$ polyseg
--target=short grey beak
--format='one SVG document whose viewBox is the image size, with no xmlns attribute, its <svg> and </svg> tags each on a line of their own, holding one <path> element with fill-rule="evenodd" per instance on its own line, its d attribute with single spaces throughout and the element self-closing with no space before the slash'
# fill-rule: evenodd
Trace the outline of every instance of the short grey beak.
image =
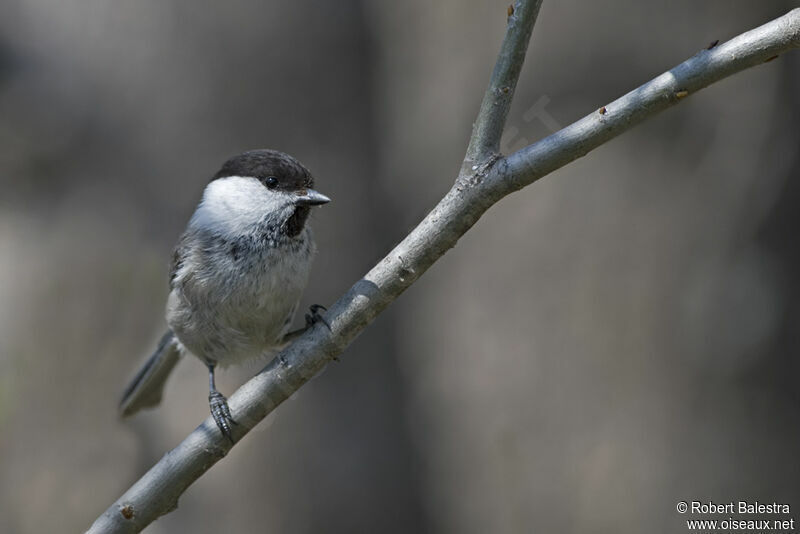
<svg viewBox="0 0 800 534">
<path fill-rule="evenodd" d="M 311 189 L 306 189 L 304 194 L 298 196 L 295 200 L 296 205 L 312 206 L 321 205 L 330 202 L 331 199 L 315 190 Z"/>
</svg>

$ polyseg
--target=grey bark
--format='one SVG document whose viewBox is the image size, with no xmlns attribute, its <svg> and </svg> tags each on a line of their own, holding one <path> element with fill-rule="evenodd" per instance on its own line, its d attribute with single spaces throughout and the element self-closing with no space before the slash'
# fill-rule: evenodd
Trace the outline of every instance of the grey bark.
<svg viewBox="0 0 800 534">
<path fill-rule="evenodd" d="M 521 188 L 580 157 L 647 118 L 675 104 L 708 85 L 744 69 L 769 61 L 782 53 L 800 46 L 800 9 L 795 9 L 783 16 L 710 49 L 703 49 L 685 62 L 547 138 L 505 157 L 496 152 L 527 45 L 541 2 L 518 0 L 514 5 L 505 40 L 476 122 L 465 161 L 453 187 L 421 223 L 398 245 L 347 292 L 325 314 L 331 329 L 319 324 L 303 335 L 230 397 L 230 407 L 238 423 L 233 432 L 237 442 L 261 420 L 339 355 L 379 314 L 457 242 L 487 209 L 506 195 Z M 139 532 L 157 518 L 176 508 L 180 495 L 233 447 L 219 432 L 210 417 L 166 455 L 97 519 L 88 532 Z"/>
</svg>

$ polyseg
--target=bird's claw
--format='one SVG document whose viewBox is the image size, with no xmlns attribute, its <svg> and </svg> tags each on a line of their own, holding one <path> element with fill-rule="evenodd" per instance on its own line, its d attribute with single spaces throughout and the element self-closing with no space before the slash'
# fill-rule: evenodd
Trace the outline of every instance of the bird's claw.
<svg viewBox="0 0 800 534">
<path fill-rule="evenodd" d="M 320 322 L 326 326 L 330 332 L 331 330 L 330 325 L 324 317 L 319 312 L 320 310 L 327 311 L 327 308 L 321 305 L 317 304 L 312 304 L 309 308 L 310 313 L 305 314 L 306 323 L 306 327 L 309 328 Z"/>
<path fill-rule="evenodd" d="M 209 405 L 211 414 L 220 431 L 233 443 L 233 439 L 231 431 L 231 424 L 238 424 L 232 417 L 227 401 L 226 397 L 218 391 L 214 390 L 209 393 Z"/>
</svg>

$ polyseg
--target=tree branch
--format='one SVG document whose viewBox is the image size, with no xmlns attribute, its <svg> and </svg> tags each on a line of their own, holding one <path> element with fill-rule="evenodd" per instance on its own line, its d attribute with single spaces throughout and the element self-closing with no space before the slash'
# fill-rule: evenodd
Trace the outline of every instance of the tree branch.
<svg viewBox="0 0 800 534">
<path fill-rule="evenodd" d="M 800 46 L 800 8 L 796 8 L 785 15 L 709 49 L 703 49 L 691 58 L 569 126 L 507 157 L 504 161 L 505 172 L 494 174 L 492 186 L 503 190 L 505 195 L 519 189 L 582 156 L 651 116 L 680 102 L 685 98 L 718 81 L 748 68 L 773 60 L 783 53 Z"/>
<path fill-rule="evenodd" d="M 452 189 L 411 233 L 331 307 L 326 316 L 332 330 L 319 325 L 304 334 L 230 398 L 230 407 L 239 425 L 233 428 L 236 442 L 254 426 L 344 350 L 376 316 L 410 286 L 468 230 L 488 208 L 507 195 L 579 157 L 649 117 L 681 101 L 685 97 L 729 75 L 769 60 L 800 45 L 800 8 L 710 50 L 704 50 L 678 66 L 562 130 L 503 159 L 495 153 L 540 1 L 516 2 L 506 37 L 474 130 L 464 167 Z M 89 532 L 137 532 L 177 506 L 179 495 L 233 447 L 219 432 L 210 417 L 165 456 L 94 522 Z M 509 87 L 508 97 L 502 88 Z"/>
<path fill-rule="evenodd" d="M 507 31 L 477 117 L 473 127 L 473 131 L 462 168 L 462 173 L 471 171 L 473 166 L 478 166 L 499 155 L 499 145 L 522 66 L 524 62 L 529 41 L 543 0 L 518 1 L 508 7 L 508 24 Z"/>
</svg>

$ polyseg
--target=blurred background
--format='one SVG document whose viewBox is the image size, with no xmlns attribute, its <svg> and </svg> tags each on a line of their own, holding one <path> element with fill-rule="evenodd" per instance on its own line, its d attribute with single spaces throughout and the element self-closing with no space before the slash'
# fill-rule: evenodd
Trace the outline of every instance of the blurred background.
<svg viewBox="0 0 800 534">
<path fill-rule="evenodd" d="M 800 51 L 716 84 L 499 204 L 332 365 L 285 404 L 183 495 L 178 510 L 154 523 L 146 532 L 618 532 L 684 532 L 686 517 L 674 511 L 677 500 L 759 500 L 800 506 L 800 362 L 800 243 L 796 237 L 800 220 Z M 208 415 L 206 370 L 193 358 L 179 364 L 160 408 L 120 422 L 115 407 L 124 385 L 163 331 L 168 258 L 207 181 L 226 158 L 246 149 L 270 146 L 294 154 L 316 174 L 318 188 L 335 200 L 313 216 L 319 251 L 304 303 L 330 304 L 404 236 L 450 187 L 460 165 L 473 121 L 504 32 L 507 0 L 377 1 L 203 1 L 5 0 L 0 8 L 0 532 L 81 532 L 154 463 Z M 796 3 L 747 1 L 544 1 L 502 147 L 511 151 L 567 125 L 686 59 L 716 39 L 724 40 L 788 12 Z M 264 362 L 219 374 L 218 385 L 227 395 L 260 369 Z"/>
</svg>

